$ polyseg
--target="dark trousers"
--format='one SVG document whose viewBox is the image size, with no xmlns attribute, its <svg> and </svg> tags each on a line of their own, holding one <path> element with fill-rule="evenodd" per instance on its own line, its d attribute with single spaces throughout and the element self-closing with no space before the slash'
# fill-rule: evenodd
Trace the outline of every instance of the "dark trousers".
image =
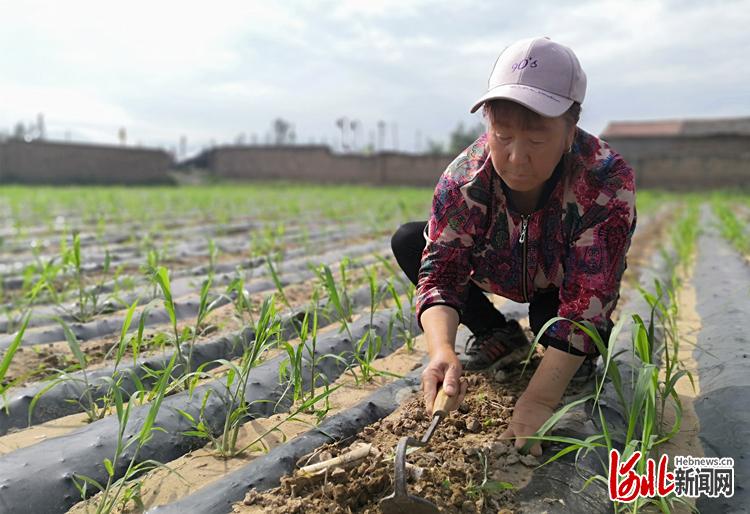
<svg viewBox="0 0 750 514">
<path fill-rule="evenodd" d="M 426 242 L 423 235 L 427 222 L 410 222 L 402 225 L 393 235 L 391 241 L 392 250 L 397 262 L 412 283 L 417 284 L 422 255 Z M 469 290 L 461 321 L 473 334 L 478 335 L 503 326 L 507 321 L 503 314 L 497 310 L 481 288 L 476 285 L 473 281 L 469 281 Z M 557 316 L 559 305 L 559 291 L 556 289 L 548 292 L 536 293 L 529 305 L 529 323 L 534 334 L 538 334 L 544 324 L 552 318 Z M 544 334 L 539 341 L 545 348 L 549 345 L 579 355 L 583 355 L 580 351 L 573 349 L 567 350 L 567 343 L 555 340 Z M 608 334 L 603 334 L 603 340 L 607 342 Z"/>
</svg>

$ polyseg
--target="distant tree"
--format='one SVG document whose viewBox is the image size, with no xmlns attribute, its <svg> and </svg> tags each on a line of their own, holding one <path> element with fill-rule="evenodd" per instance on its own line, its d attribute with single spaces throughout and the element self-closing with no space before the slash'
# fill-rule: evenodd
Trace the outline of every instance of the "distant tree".
<svg viewBox="0 0 750 514">
<path fill-rule="evenodd" d="M 349 147 L 345 137 L 346 132 L 349 126 L 348 119 L 345 117 L 341 117 L 336 120 L 336 126 L 340 129 L 340 133 L 341 151 L 348 150 Z"/>
<path fill-rule="evenodd" d="M 378 150 L 382 152 L 384 150 L 385 142 L 385 138 L 386 122 L 381 120 L 377 122 L 378 132 L 378 144 L 377 146 Z"/>
<path fill-rule="evenodd" d="M 13 131 L 13 138 L 22 140 L 25 139 L 26 134 L 26 130 L 25 126 L 23 122 L 20 121 L 15 124 Z"/>
<path fill-rule="evenodd" d="M 127 133 L 125 127 L 121 127 L 118 131 L 118 137 L 120 144 L 120 145 L 125 146 L 127 142 Z"/>
<path fill-rule="evenodd" d="M 432 155 L 441 155 L 446 154 L 444 144 L 441 142 L 428 139 L 427 142 L 427 154 Z"/>
<path fill-rule="evenodd" d="M 287 143 L 287 139 L 291 126 L 289 122 L 281 118 L 276 118 L 272 124 L 274 136 L 274 143 L 277 145 L 282 145 Z"/>
<path fill-rule="evenodd" d="M 44 117 L 43 113 L 38 113 L 37 117 L 36 126 L 36 138 L 42 140 L 46 139 L 46 129 Z"/>
<path fill-rule="evenodd" d="M 478 138 L 481 134 L 485 132 L 485 127 L 483 123 L 479 123 L 473 127 L 467 128 L 465 130 L 463 123 L 459 123 L 456 129 L 452 132 L 451 132 L 447 150 L 449 154 L 455 155 L 460 153 Z"/>
<path fill-rule="evenodd" d="M 358 142 L 358 130 L 362 127 L 362 123 L 358 120 L 352 120 L 350 124 L 352 140 L 352 149 L 357 152 Z"/>
</svg>

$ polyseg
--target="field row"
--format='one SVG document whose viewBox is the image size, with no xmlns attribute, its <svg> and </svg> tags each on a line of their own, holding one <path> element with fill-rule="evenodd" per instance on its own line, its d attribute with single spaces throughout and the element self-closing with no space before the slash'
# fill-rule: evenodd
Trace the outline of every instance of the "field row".
<svg viewBox="0 0 750 514">
<path fill-rule="evenodd" d="M 173 252 L 167 259 L 155 260 L 136 243 L 106 231 L 84 243 L 80 235 L 52 230 L 44 234 L 47 250 L 65 239 L 63 254 L 44 254 L 59 269 L 51 275 L 33 259 L 13 268 L 25 240 L 41 240 L 41 234 L 15 233 L 0 261 L 6 263 L 3 325 L 7 333 L 1 337 L 4 410 L 0 414 L 0 512 L 72 512 L 193 511 L 200 504 L 201 512 L 258 511 L 258 505 L 272 505 L 272 512 L 333 512 L 332 507 L 375 513 L 378 499 L 392 492 L 392 450 L 400 435 L 421 433 L 428 423 L 417 392 L 419 371 L 427 353 L 414 321 L 414 291 L 391 257 L 387 238 L 396 225 L 366 225 L 354 220 L 352 206 L 345 217 L 302 225 L 298 218 L 263 240 L 264 223 L 244 216 L 235 234 L 209 222 L 199 228 L 167 222 L 163 234 Z M 628 323 L 618 340 L 604 341 L 604 361 L 626 368 L 666 375 L 670 388 L 638 393 L 638 381 L 613 380 L 610 370 L 601 393 L 618 412 L 636 412 L 616 384 L 637 392 L 630 401 L 644 401 L 663 416 L 672 399 L 682 363 L 669 357 L 680 340 L 677 298 L 703 260 L 700 247 L 729 248 L 727 260 L 746 252 L 748 204 L 741 200 L 704 202 L 654 194 L 639 202 L 639 224 L 631 250 L 618 313 Z M 560 441 L 551 441 L 541 460 L 555 459 L 545 466 L 499 441 L 516 401 L 543 352 L 540 348 L 531 353 L 527 368 L 471 375 L 471 393 L 461 411 L 448 418 L 428 450 L 414 454 L 409 484 L 447 512 L 493 512 L 533 505 L 532 489 L 569 502 L 601 502 L 600 488 L 578 497 L 553 488 L 556 480 L 568 473 Z M 681 432 L 657 423 L 648 427 L 666 441 L 643 439 L 647 418 L 632 419 L 637 433 L 612 421 L 612 438 L 586 441 L 592 451 L 612 444 L 654 452 Z M 570 387 L 556 421 L 565 424 L 574 412 L 589 417 L 598 401 L 599 382 Z M 295 463 L 309 464 L 367 447 L 366 456 L 346 465 L 322 466 L 325 472 L 311 477 L 294 473 Z M 528 327 L 526 306 L 494 298 L 499 309 Z M 633 354 L 630 334 L 643 330 L 649 344 Z M 647 324 L 652 311 L 659 329 L 629 325 L 636 311 Z M 631 362 L 618 355 L 614 345 L 631 348 Z M 115 253 L 126 263 L 116 274 L 110 266 Z M 588 463 L 592 476 L 603 473 L 595 459 Z M 80 216 L 90 227 L 98 212 Z M 697 239 L 699 225 L 711 243 Z M 691 370 L 703 379 L 700 365 Z"/>
</svg>

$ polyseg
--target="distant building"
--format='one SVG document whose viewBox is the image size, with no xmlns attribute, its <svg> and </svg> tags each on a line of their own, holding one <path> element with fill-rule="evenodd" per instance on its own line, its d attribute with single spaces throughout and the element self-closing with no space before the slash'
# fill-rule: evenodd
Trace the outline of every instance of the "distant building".
<svg viewBox="0 0 750 514">
<path fill-rule="evenodd" d="M 222 179 L 236 181 L 271 180 L 299 181 L 321 183 L 337 183 L 380 185 L 405 185 L 434 187 L 444 170 L 454 157 L 450 156 L 417 155 L 394 152 L 381 152 L 374 154 L 335 154 L 325 145 L 268 145 L 250 146 L 234 145 L 214 147 L 179 165 L 183 168 L 195 167 L 209 170 L 215 176 Z"/>
<path fill-rule="evenodd" d="M 638 187 L 678 190 L 699 190 L 709 188 L 750 188 L 750 117 L 738 118 L 637 121 L 617 121 L 609 124 L 600 137 L 606 141 L 634 167 Z"/>
<path fill-rule="evenodd" d="M 51 184 L 155 184 L 171 182 L 168 172 L 172 165 L 172 157 L 167 153 L 158 149 L 42 141 L 27 142 L 17 139 L 10 139 L 0 143 L 0 183 Z"/>
</svg>

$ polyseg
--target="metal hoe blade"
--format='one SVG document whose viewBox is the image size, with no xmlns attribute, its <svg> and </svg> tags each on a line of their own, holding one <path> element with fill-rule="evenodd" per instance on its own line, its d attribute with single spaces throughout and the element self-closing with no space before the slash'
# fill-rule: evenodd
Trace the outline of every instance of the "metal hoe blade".
<svg viewBox="0 0 750 514">
<path fill-rule="evenodd" d="M 433 423 L 421 441 L 407 436 L 401 438 L 397 446 L 394 463 L 395 471 L 395 490 L 393 494 L 382 499 L 379 504 L 380 509 L 383 514 L 397 514 L 401 513 L 416 514 L 439 514 L 440 512 L 436 505 L 429 501 L 416 496 L 409 495 L 406 490 L 406 474 L 405 470 L 406 458 L 406 450 L 408 446 L 422 447 L 426 445 L 441 417 L 435 416 Z"/>
</svg>

